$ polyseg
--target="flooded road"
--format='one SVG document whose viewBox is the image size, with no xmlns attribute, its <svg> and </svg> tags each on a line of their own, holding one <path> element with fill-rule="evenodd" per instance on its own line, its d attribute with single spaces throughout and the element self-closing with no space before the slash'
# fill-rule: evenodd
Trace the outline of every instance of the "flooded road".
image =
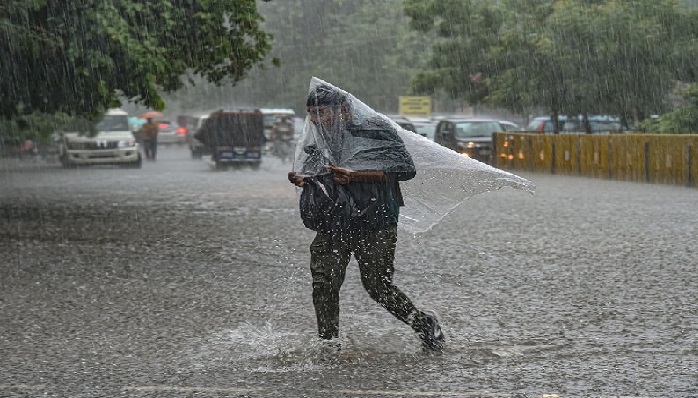
<svg viewBox="0 0 698 398">
<path fill-rule="evenodd" d="M 698 397 L 698 282 L 697 259 L 698 189 L 523 173 L 539 187 L 535 196 L 508 189 L 471 198 L 432 230 L 418 237 L 402 233 L 398 241 L 395 282 L 420 306 L 438 311 L 448 341 L 443 355 L 425 355 L 412 331 L 373 302 L 362 287 L 353 259 L 341 295 L 342 352 L 328 354 L 316 342 L 308 263 L 312 232 L 304 229 L 298 215 L 296 193 L 285 177 L 290 165 L 266 158 L 260 171 L 212 171 L 204 161 L 191 159 L 185 148 L 163 148 L 156 163 L 145 162 L 142 170 L 103 167 L 66 170 L 41 163 L 1 161 L 0 169 L 0 397 L 604 397 Z"/>
</svg>

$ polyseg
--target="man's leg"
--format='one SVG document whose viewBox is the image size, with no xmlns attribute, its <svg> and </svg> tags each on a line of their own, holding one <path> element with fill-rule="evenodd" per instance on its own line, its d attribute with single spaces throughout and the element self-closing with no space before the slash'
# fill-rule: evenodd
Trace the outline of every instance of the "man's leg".
<svg viewBox="0 0 698 398">
<path fill-rule="evenodd" d="M 358 262 L 363 285 L 372 299 L 380 304 L 401 321 L 411 325 L 414 318 L 419 312 L 409 298 L 397 287 L 393 284 L 394 262 L 394 257 L 397 239 L 397 226 L 390 226 L 385 229 L 375 233 L 366 234 L 360 238 L 355 248 L 354 254 Z"/>
<path fill-rule="evenodd" d="M 152 156 L 152 160 L 156 160 L 157 152 L 157 141 L 156 139 L 151 141 L 151 146 L 152 144 L 151 150 Z"/>
<path fill-rule="evenodd" d="M 397 239 L 397 226 L 391 226 L 381 231 L 363 236 L 354 249 L 354 254 L 358 261 L 363 285 L 373 299 L 380 304 L 396 317 L 409 325 L 419 336 L 425 348 L 435 351 L 441 351 L 444 343 L 444 337 L 435 314 L 418 310 L 407 296 L 394 285 L 392 279 L 394 271 L 394 256 Z"/>
<path fill-rule="evenodd" d="M 319 337 L 323 339 L 331 339 L 339 336 L 339 293 L 346 274 L 346 267 L 350 259 L 351 254 L 345 245 L 341 245 L 333 241 L 329 235 L 318 233 L 310 246 L 311 258 L 310 266 L 312 275 L 313 301 L 316 313 Z"/>
</svg>

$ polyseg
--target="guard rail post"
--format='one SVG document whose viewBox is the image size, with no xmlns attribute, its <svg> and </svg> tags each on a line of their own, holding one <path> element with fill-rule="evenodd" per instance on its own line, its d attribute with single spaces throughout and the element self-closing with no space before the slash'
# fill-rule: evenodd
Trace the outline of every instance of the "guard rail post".
<svg viewBox="0 0 698 398">
<path fill-rule="evenodd" d="M 644 181 L 646 182 L 650 182 L 650 147 L 649 142 L 644 142 Z"/>
<path fill-rule="evenodd" d="M 685 148 L 684 152 L 685 160 L 686 173 L 685 179 L 685 183 L 687 187 L 691 187 L 693 184 L 692 177 L 693 179 L 692 172 L 692 158 L 691 154 L 692 150 L 692 145 L 688 144 Z"/>
<path fill-rule="evenodd" d="M 551 143 L 551 166 L 550 164 L 551 169 L 550 171 L 554 176 L 555 172 L 556 150 L 556 139 L 553 139 Z M 558 135 L 554 135 L 554 137 L 558 137 Z"/>
</svg>

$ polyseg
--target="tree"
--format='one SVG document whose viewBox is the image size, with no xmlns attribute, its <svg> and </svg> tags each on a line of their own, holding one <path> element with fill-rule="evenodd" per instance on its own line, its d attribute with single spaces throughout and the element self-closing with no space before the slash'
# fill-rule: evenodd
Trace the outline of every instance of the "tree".
<svg viewBox="0 0 698 398">
<path fill-rule="evenodd" d="M 412 27 L 424 31 L 436 30 L 442 38 L 433 54 L 429 69 L 418 76 L 414 83 L 422 90 L 450 89 L 451 95 L 506 107 L 516 112 L 541 106 L 553 115 L 599 113 L 619 115 L 627 119 L 641 119 L 650 114 L 660 112 L 668 107 L 667 99 L 677 80 L 695 80 L 697 71 L 695 62 L 697 30 L 696 12 L 691 12 L 673 0 L 503 0 L 495 4 L 484 0 L 453 1 L 449 0 L 406 0 L 406 13 L 413 18 Z M 474 89 L 469 73 L 481 72 L 478 90 Z"/>
<path fill-rule="evenodd" d="M 120 97 L 157 109 L 165 108 L 161 92 L 172 92 L 184 86 L 182 75 L 197 76 L 218 85 L 226 78 L 235 83 L 243 79 L 251 68 L 262 61 L 270 49 L 270 36 L 259 28 L 262 20 L 254 0 L 163 0 L 143 2 L 138 0 L 5 0 L 0 7 L 0 118 L 8 119 L 40 112 L 51 114 L 62 112 L 67 114 L 94 118 L 108 108 L 118 105 Z"/>
<path fill-rule="evenodd" d="M 684 99 L 685 103 L 677 107 L 670 112 L 657 117 L 648 118 L 638 125 L 639 129 L 647 132 L 669 134 L 677 134 L 698 133 L 698 84 L 691 84 L 679 90 L 679 95 Z"/>
<path fill-rule="evenodd" d="M 235 106 L 282 107 L 303 111 L 310 78 L 316 76 L 348 90 L 372 106 L 385 112 L 397 110 L 398 96 L 412 94 L 410 80 L 415 71 L 424 66 L 431 37 L 409 29 L 407 18 L 403 12 L 401 0 L 285 0 L 282 8 L 275 2 L 260 5 L 259 10 L 265 20 L 262 27 L 273 36 L 271 55 L 280 60 L 280 68 L 253 68 L 248 79 L 233 87 L 213 87 L 209 85 L 197 85 L 175 93 L 170 97 L 185 111 L 192 109 L 206 110 L 220 105 Z"/>
</svg>

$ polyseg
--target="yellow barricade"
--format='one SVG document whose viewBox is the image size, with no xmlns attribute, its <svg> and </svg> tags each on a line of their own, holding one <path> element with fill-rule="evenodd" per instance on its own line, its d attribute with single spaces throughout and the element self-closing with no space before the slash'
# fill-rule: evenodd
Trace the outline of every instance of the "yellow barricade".
<svg viewBox="0 0 698 398">
<path fill-rule="evenodd" d="M 612 179 L 693 186 L 698 186 L 698 135 L 636 134 L 618 134 L 598 135 L 576 134 L 539 134 L 506 132 L 493 134 L 495 149 L 494 166 L 502 169 L 519 170 Z"/>
</svg>

